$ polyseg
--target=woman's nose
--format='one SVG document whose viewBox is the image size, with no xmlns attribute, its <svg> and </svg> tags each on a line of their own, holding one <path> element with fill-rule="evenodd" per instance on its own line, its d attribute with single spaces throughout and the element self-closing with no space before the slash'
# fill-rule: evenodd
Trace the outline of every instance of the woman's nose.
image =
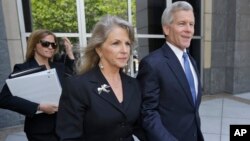
<svg viewBox="0 0 250 141">
<path fill-rule="evenodd" d="M 127 46 L 129 45 L 123 44 L 121 48 L 122 52 L 126 52 L 127 53 L 128 52 L 130 48 Z"/>
</svg>

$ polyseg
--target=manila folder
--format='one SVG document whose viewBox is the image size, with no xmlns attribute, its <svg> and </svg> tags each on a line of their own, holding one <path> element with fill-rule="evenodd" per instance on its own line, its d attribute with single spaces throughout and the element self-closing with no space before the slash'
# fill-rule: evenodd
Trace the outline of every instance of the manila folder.
<svg viewBox="0 0 250 141">
<path fill-rule="evenodd" d="M 7 84 L 12 94 L 12 95 L 16 96 L 38 103 L 49 103 L 58 105 L 59 103 L 60 96 L 62 91 L 61 85 L 59 80 L 55 69 L 49 69 L 51 70 L 47 70 L 22 76 L 14 78 L 8 79 L 6 81 Z"/>
</svg>

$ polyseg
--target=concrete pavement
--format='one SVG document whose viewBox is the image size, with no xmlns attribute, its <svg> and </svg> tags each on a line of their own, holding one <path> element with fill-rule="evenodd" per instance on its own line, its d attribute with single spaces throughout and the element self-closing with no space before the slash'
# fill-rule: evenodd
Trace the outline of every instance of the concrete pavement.
<svg viewBox="0 0 250 141">
<path fill-rule="evenodd" d="M 231 124 L 250 124 L 250 93 L 242 93 L 244 94 L 232 95 L 225 94 L 215 95 L 210 96 L 212 95 L 203 96 L 203 100 L 200 108 L 201 124 L 202 131 L 204 135 L 205 139 L 205 141 L 229 141 L 229 128 Z"/>
</svg>

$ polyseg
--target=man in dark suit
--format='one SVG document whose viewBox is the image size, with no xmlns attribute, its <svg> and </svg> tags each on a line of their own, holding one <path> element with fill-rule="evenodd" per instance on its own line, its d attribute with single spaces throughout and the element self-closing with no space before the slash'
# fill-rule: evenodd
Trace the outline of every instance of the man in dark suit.
<svg viewBox="0 0 250 141">
<path fill-rule="evenodd" d="M 147 136 L 150 141 L 204 141 L 200 127 L 199 107 L 201 100 L 201 85 L 198 74 L 197 67 L 193 58 L 187 54 L 187 49 L 190 45 L 194 32 L 194 25 L 195 23 L 193 9 L 189 3 L 183 1 L 179 1 L 172 4 L 172 5 L 165 9 L 162 16 L 162 26 L 164 34 L 165 34 L 166 42 L 162 47 L 151 53 L 140 62 L 139 71 L 137 78 L 139 80 L 143 95 L 142 113 L 143 119 L 143 126 L 146 131 Z M 187 59 L 182 57 L 186 54 Z"/>
</svg>

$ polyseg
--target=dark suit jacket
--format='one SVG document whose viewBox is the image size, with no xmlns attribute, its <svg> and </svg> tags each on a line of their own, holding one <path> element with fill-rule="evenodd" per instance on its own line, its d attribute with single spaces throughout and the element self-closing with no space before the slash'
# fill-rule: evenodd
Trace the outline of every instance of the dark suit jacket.
<svg viewBox="0 0 250 141">
<path fill-rule="evenodd" d="M 97 88 L 104 84 L 109 85 L 107 81 L 101 72 L 99 67 L 95 67 L 95 68 L 88 72 L 82 75 L 69 79 L 64 87 L 63 92 L 61 96 L 57 120 L 57 131 L 60 141 L 117 141 L 121 139 L 124 141 L 132 141 L 132 134 L 136 134 L 136 131 L 139 131 L 139 126 L 137 126 L 140 114 L 141 102 L 141 94 L 139 89 L 139 85 L 136 79 L 132 78 L 121 72 L 120 71 L 120 75 L 122 80 L 123 92 L 124 98 L 122 103 L 119 103 L 113 92 L 111 88 L 107 88 L 108 92 L 103 91 L 99 94 Z"/>
<path fill-rule="evenodd" d="M 24 129 L 26 133 L 28 138 L 31 136 L 36 135 L 34 136 L 38 135 L 40 139 L 45 141 L 50 140 L 50 141 L 56 139 L 55 136 L 55 126 L 56 114 L 50 115 L 42 113 L 40 114 L 35 114 L 37 110 L 38 104 L 12 95 L 7 85 L 8 84 L 5 84 L 0 94 L 0 107 L 6 109 L 7 109 L 26 115 L 25 121 L 25 125 Z M 14 67 L 13 73 L 37 67 L 39 66 L 35 59 L 32 59 L 22 64 L 16 64 Z M 56 68 L 57 73 L 60 81 L 62 84 L 64 73 L 64 65 L 61 63 L 54 63 L 50 62 L 51 69 L 52 68 Z M 54 134 L 54 137 L 46 137 L 45 133 L 46 134 Z"/>
<path fill-rule="evenodd" d="M 178 59 L 174 53 L 168 45 L 164 44 L 163 46 L 150 54 L 141 61 L 139 67 L 139 72 L 137 78 L 139 80 L 143 96 L 143 105 L 142 111 L 143 121 L 143 125 L 150 141 L 203 141 L 203 139 L 200 128 L 200 119 L 198 111 L 201 100 L 201 87 L 199 79 L 198 82 L 198 94 L 196 104 L 193 103 L 191 93 L 188 82 L 186 78 L 185 73 Z M 191 57 L 191 61 L 198 75 L 197 68 L 193 59 Z M 196 139 L 198 135 L 199 140 Z"/>
</svg>

